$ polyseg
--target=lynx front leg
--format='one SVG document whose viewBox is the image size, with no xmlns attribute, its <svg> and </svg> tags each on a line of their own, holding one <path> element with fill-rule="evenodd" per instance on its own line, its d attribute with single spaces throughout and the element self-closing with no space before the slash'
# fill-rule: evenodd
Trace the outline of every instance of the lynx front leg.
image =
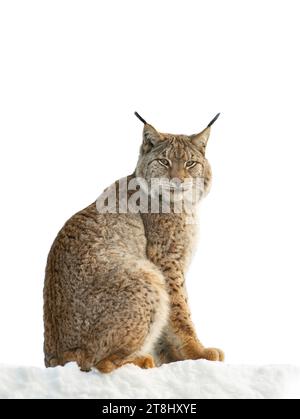
<svg viewBox="0 0 300 419">
<path fill-rule="evenodd" d="M 147 256 L 163 273 L 166 283 L 169 296 L 170 306 L 169 322 L 162 337 L 157 343 L 156 348 L 156 352 L 162 363 L 188 359 L 205 359 L 215 361 L 224 361 L 224 353 L 218 349 L 212 348 L 205 348 L 198 339 L 190 315 L 185 288 L 184 273 L 188 264 L 191 252 L 195 226 L 191 224 L 187 224 L 185 215 L 179 214 L 147 214 L 143 216 L 147 240 Z"/>
<path fill-rule="evenodd" d="M 210 361 L 224 361 L 224 354 L 220 349 L 214 348 L 205 348 L 198 338 L 193 324 L 191 318 L 186 298 L 182 294 L 179 289 L 175 294 L 172 290 L 174 297 L 171 301 L 171 308 L 169 324 L 165 334 L 164 341 L 165 348 L 171 359 L 169 362 L 178 360 L 191 359 L 206 359 Z"/>
<path fill-rule="evenodd" d="M 220 349 L 214 348 L 205 348 L 199 340 L 192 322 L 189 309 L 186 295 L 183 275 L 176 268 L 176 264 L 173 262 L 172 267 L 168 266 L 164 271 L 165 276 L 167 281 L 170 298 L 170 312 L 169 323 L 162 341 L 160 343 L 160 357 L 162 362 L 170 362 L 178 360 L 191 359 L 206 359 L 212 361 L 224 361 L 224 353 Z"/>
<path fill-rule="evenodd" d="M 224 354 L 220 349 L 214 348 L 205 348 L 204 346 L 197 337 L 195 329 L 190 317 L 190 313 L 186 299 L 178 289 L 175 295 L 173 301 L 171 299 L 171 310 L 168 330 L 166 334 L 166 339 L 170 348 L 172 353 L 175 353 L 179 360 L 190 359 L 206 359 L 212 361 L 224 361 Z"/>
</svg>

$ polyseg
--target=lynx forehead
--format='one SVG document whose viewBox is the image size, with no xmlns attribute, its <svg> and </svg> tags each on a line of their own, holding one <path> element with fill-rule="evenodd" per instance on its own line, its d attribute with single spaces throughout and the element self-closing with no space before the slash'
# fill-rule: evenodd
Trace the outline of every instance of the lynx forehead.
<svg viewBox="0 0 300 419">
<path fill-rule="evenodd" d="M 150 368 L 163 363 L 188 359 L 204 359 L 216 361 L 225 359 L 223 352 L 215 348 L 206 348 L 200 343 L 191 319 L 185 283 L 185 276 L 191 257 L 195 241 L 195 224 L 187 222 L 189 215 L 184 211 L 177 213 L 172 210 L 168 213 L 159 212 L 98 212 L 95 202 L 71 217 L 62 228 L 55 239 L 48 256 L 44 288 L 44 350 L 46 367 L 53 367 L 75 361 L 84 372 L 94 368 L 102 372 L 109 372 L 130 362 L 144 368 Z M 137 165 L 133 173 L 128 177 L 128 181 L 133 181 L 139 177 L 150 183 L 151 179 L 160 177 L 171 179 L 175 177 L 182 181 L 203 177 L 204 189 L 208 192 L 211 180 L 211 170 L 205 154 L 211 126 L 219 114 L 199 134 L 187 135 L 166 134 L 159 132 L 137 113 L 135 114 L 144 123 L 143 138 Z M 126 189 L 126 199 L 128 204 L 132 195 Z M 122 181 L 115 181 L 116 189 L 120 187 Z M 192 216 L 196 215 L 196 204 Z"/>
</svg>

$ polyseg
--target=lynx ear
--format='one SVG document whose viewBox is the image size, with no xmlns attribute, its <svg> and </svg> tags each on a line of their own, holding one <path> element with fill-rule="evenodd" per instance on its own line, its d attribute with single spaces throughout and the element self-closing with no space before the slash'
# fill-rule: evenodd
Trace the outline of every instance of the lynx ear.
<svg viewBox="0 0 300 419">
<path fill-rule="evenodd" d="M 147 123 L 148 124 L 145 124 L 143 132 L 143 142 L 152 146 L 154 146 L 162 140 L 161 134 L 152 126 Z"/>
<path fill-rule="evenodd" d="M 210 128 L 217 119 L 219 118 L 220 114 L 219 112 L 210 122 L 206 128 L 201 132 L 198 134 L 197 134 L 190 136 L 191 140 L 191 141 L 195 146 L 205 148 L 207 144 L 210 134 Z"/>
<path fill-rule="evenodd" d="M 200 148 L 200 147 L 205 148 L 207 144 L 210 134 L 210 127 L 208 127 L 198 134 L 193 134 L 195 135 L 190 136 L 192 144 Z"/>
<path fill-rule="evenodd" d="M 147 123 L 145 119 L 140 116 L 137 112 L 135 112 L 135 116 L 142 122 L 144 123 L 143 138 L 143 142 L 142 149 L 144 152 L 148 152 L 154 146 L 162 140 L 162 137 L 160 133 L 151 125 Z"/>
</svg>

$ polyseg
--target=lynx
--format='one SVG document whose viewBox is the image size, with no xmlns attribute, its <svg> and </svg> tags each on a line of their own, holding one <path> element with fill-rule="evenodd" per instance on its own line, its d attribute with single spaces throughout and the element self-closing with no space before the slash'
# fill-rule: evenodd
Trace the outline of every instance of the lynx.
<svg viewBox="0 0 300 419">
<path fill-rule="evenodd" d="M 120 211 L 121 201 L 124 208 L 124 198 L 115 192 L 116 208 L 112 211 L 101 211 L 98 200 L 70 218 L 59 232 L 48 255 L 44 288 L 44 350 L 46 367 L 53 367 L 75 361 L 83 372 L 95 368 L 104 373 L 110 372 L 125 364 L 132 363 L 142 368 L 150 368 L 166 363 L 189 359 L 204 359 L 214 361 L 224 361 L 224 354 L 220 349 L 204 347 L 197 337 L 189 309 L 185 283 L 185 275 L 194 249 L 197 226 L 196 218 L 198 203 L 209 191 L 211 182 L 211 168 L 205 156 L 206 147 L 212 124 L 217 118 L 219 113 L 205 129 L 198 134 L 188 136 L 160 133 L 137 113 L 137 117 L 144 123 L 143 138 L 136 169 L 126 180 L 126 185 L 141 178 L 149 187 L 152 180 L 164 179 L 156 196 L 159 204 L 155 211 L 139 209 L 138 205 L 144 196 L 148 203 L 151 192 L 143 187 L 134 192 L 128 188 L 125 193 L 125 204 L 133 200 L 137 206 L 128 205 L 125 211 Z M 183 206 L 180 212 L 175 210 L 175 203 L 181 200 L 186 186 L 194 192 L 199 192 L 188 210 Z M 121 189 L 120 179 L 100 195 L 100 202 L 113 188 L 118 193 Z M 170 199 L 169 211 L 163 210 L 164 190 Z M 202 179 L 202 189 L 195 183 L 195 179 Z M 139 198 L 134 200 L 134 193 L 139 193 Z"/>
</svg>

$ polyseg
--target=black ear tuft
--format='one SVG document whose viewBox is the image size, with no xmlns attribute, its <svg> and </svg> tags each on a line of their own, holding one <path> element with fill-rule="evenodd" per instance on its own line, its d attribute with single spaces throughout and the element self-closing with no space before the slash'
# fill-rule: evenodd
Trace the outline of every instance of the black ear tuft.
<svg viewBox="0 0 300 419">
<path fill-rule="evenodd" d="M 141 117 L 142 116 L 137 113 L 139 112 L 134 112 L 134 114 L 139 120 L 145 124 L 147 124 L 146 120 L 145 119 Z"/>
<path fill-rule="evenodd" d="M 211 127 L 218 118 L 219 118 L 220 114 L 219 112 L 210 122 L 207 127 L 207 128 Z"/>
</svg>

